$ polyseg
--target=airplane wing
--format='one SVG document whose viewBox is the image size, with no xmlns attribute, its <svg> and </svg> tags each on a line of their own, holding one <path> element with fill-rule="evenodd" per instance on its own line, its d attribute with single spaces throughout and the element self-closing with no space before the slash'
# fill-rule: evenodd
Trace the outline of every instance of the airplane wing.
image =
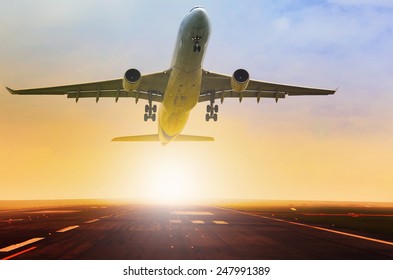
<svg viewBox="0 0 393 280">
<path fill-rule="evenodd" d="M 336 90 L 321 89 L 278 84 L 262 81 L 250 80 L 246 89 L 242 92 L 234 92 L 231 86 L 231 76 L 211 72 L 203 70 L 201 92 L 198 102 L 211 101 L 211 100 L 220 99 L 222 104 L 225 98 L 239 98 L 240 102 L 244 98 L 256 98 L 259 103 L 260 98 L 275 98 L 276 102 L 281 98 L 285 98 L 287 94 L 288 96 L 312 95 L 325 95 L 334 94 Z"/>
<path fill-rule="evenodd" d="M 136 99 L 136 103 L 140 99 L 149 100 L 150 93 L 153 101 L 162 102 L 166 86 L 167 86 L 170 70 L 162 72 L 145 75 L 142 75 L 140 84 L 138 90 L 130 92 L 124 91 L 122 83 L 124 79 L 119 79 L 104 81 L 80 84 L 60 86 L 40 88 L 30 89 L 14 90 L 7 87 L 7 89 L 11 94 L 28 95 L 67 95 L 67 98 L 75 98 L 76 102 L 77 102 L 79 98 L 95 98 L 97 103 L 101 97 L 108 97 L 115 98 L 116 103 L 119 98 L 123 98 L 132 97 Z"/>
</svg>

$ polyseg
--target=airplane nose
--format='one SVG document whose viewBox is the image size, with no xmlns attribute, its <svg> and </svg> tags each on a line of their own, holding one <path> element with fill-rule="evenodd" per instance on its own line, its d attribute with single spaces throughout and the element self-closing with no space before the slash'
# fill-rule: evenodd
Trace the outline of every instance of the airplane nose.
<svg viewBox="0 0 393 280">
<path fill-rule="evenodd" d="M 193 13 L 194 13 L 196 17 L 201 18 L 205 18 L 207 17 L 206 12 L 203 8 L 198 8 L 193 11 Z"/>
<path fill-rule="evenodd" d="M 198 22 L 198 24 L 204 25 L 208 25 L 208 17 L 206 12 L 205 9 L 201 8 L 196 8 L 192 11 L 192 15 L 196 22 Z"/>
</svg>

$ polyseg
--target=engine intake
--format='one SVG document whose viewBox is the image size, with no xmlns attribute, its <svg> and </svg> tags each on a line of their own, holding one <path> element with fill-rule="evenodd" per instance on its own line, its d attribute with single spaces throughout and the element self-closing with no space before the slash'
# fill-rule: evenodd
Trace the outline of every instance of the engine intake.
<svg viewBox="0 0 393 280">
<path fill-rule="evenodd" d="M 231 80 L 231 84 L 232 90 L 236 92 L 240 92 L 244 91 L 247 87 L 249 82 L 249 74 L 246 70 L 242 69 L 237 69 L 233 74 Z"/>
<path fill-rule="evenodd" d="M 136 69 L 130 69 L 125 72 L 123 80 L 123 87 L 126 91 L 130 92 L 138 89 L 141 79 L 141 73 Z"/>
</svg>

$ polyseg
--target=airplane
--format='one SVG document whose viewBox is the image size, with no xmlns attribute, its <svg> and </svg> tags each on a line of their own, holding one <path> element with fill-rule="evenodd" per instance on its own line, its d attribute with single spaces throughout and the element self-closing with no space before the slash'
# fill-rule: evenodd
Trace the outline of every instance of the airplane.
<svg viewBox="0 0 393 280">
<path fill-rule="evenodd" d="M 250 80 L 250 74 L 245 69 L 238 69 L 230 76 L 203 70 L 202 65 L 211 31 L 209 19 L 206 11 L 203 7 L 195 6 L 185 17 L 181 23 L 178 34 L 172 62 L 170 68 L 161 72 L 143 75 L 137 69 L 133 68 L 126 71 L 123 78 L 119 79 L 70 85 L 31 89 L 14 90 L 6 87 L 11 94 L 28 95 L 67 95 L 67 98 L 75 98 L 76 102 L 81 98 L 95 98 L 96 102 L 102 97 L 113 97 L 116 102 L 121 98 L 134 98 L 137 104 L 139 99 L 147 100 L 145 107 L 144 121 L 158 119 L 158 134 L 120 137 L 112 139 L 112 141 L 159 141 L 163 144 L 167 144 L 172 141 L 214 141 L 213 137 L 186 135 L 180 134 L 188 121 L 190 111 L 200 102 L 209 102 L 205 119 L 217 121 L 218 105 L 215 104 L 216 100 L 220 100 L 222 105 L 225 98 L 236 98 L 241 102 L 243 98 L 255 98 L 259 104 L 261 98 L 274 98 L 276 102 L 286 96 L 315 95 L 327 95 L 334 94 L 336 90 L 321 89 L 286 85 L 254 80 Z M 152 102 L 160 103 L 157 119 L 157 105 Z"/>
</svg>

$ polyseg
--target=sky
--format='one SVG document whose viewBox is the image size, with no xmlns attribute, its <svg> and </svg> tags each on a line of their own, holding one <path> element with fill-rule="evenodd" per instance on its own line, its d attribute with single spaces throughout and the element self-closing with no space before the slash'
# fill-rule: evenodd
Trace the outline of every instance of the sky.
<svg viewBox="0 0 393 280">
<path fill-rule="evenodd" d="M 393 201 L 393 85 L 391 81 L 393 70 L 393 3 L 387 0 L 265 1 L 91 1 L 33 1 L 1 1 L 0 25 L 0 199 L 43 199 L 108 198 L 141 199 L 156 202 L 182 202 L 192 200 L 241 199 L 368 201 Z M 252 79 L 305 86 L 338 89 L 334 96 L 287 97 L 276 104 L 273 100 L 262 100 L 259 105 L 253 100 L 225 100 L 220 109 L 218 122 L 204 122 L 206 103 L 198 104 L 192 112 L 183 134 L 214 136 L 214 143 L 172 143 L 164 147 L 157 143 L 115 143 L 110 141 L 113 137 L 157 133 L 157 123 L 143 122 L 144 102 L 135 103 L 134 99 L 122 99 L 117 104 L 111 99 L 101 99 L 97 105 L 94 99 L 75 102 L 62 96 L 12 96 L 6 91 L 5 86 L 17 89 L 79 83 L 118 78 L 129 68 L 138 68 L 142 74 L 165 70 L 169 67 L 180 21 L 196 4 L 205 7 L 211 20 L 212 31 L 203 66 L 207 70 L 231 75 L 238 68 L 247 69 Z"/>
</svg>

